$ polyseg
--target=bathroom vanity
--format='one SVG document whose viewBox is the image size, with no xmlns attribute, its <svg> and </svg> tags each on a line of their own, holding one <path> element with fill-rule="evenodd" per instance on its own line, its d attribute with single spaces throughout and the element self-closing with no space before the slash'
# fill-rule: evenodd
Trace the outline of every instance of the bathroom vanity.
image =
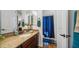
<svg viewBox="0 0 79 59">
<path fill-rule="evenodd" d="M 8 37 L 4 39 L 0 39 L 0 48 L 37 48 L 38 46 L 38 36 L 39 32 L 35 30 L 32 32 L 28 32 L 20 35 Z"/>
</svg>

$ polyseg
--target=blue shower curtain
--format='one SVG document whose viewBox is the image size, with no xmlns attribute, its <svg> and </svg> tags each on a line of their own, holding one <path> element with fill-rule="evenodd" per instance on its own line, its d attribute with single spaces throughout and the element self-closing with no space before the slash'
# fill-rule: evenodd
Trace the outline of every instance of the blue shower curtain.
<svg viewBox="0 0 79 59">
<path fill-rule="evenodd" d="M 46 37 L 51 37 L 49 38 L 53 37 L 54 39 L 54 21 L 53 16 L 43 16 L 43 35 Z"/>
</svg>

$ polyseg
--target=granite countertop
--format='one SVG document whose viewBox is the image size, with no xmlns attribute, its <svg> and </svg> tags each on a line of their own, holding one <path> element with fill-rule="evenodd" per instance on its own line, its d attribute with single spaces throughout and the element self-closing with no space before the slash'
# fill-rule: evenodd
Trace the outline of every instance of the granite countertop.
<svg viewBox="0 0 79 59">
<path fill-rule="evenodd" d="M 32 31 L 34 32 L 30 32 L 16 36 L 13 36 L 3 39 L 0 40 L 0 48 L 16 48 L 17 47 L 27 40 L 32 37 L 39 32 L 37 31 Z"/>
</svg>

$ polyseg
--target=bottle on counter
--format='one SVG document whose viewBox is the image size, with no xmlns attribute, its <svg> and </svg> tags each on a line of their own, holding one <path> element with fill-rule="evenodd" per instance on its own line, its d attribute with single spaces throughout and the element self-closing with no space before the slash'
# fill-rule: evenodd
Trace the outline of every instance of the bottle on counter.
<svg viewBox="0 0 79 59">
<path fill-rule="evenodd" d="M 18 35 L 18 31 L 16 30 L 14 30 L 14 35 L 17 36 Z"/>
</svg>

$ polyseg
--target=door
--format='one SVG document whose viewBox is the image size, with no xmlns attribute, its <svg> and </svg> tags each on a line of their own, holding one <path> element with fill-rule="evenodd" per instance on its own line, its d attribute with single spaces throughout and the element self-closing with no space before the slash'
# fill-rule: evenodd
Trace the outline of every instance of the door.
<svg viewBox="0 0 79 59">
<path fill-rule="evenodd" d="M 66 10 L 58 10 L 57 13 L 57 47 L 60 48 L 68 48 L 68 11 Z"/>
</svg>

